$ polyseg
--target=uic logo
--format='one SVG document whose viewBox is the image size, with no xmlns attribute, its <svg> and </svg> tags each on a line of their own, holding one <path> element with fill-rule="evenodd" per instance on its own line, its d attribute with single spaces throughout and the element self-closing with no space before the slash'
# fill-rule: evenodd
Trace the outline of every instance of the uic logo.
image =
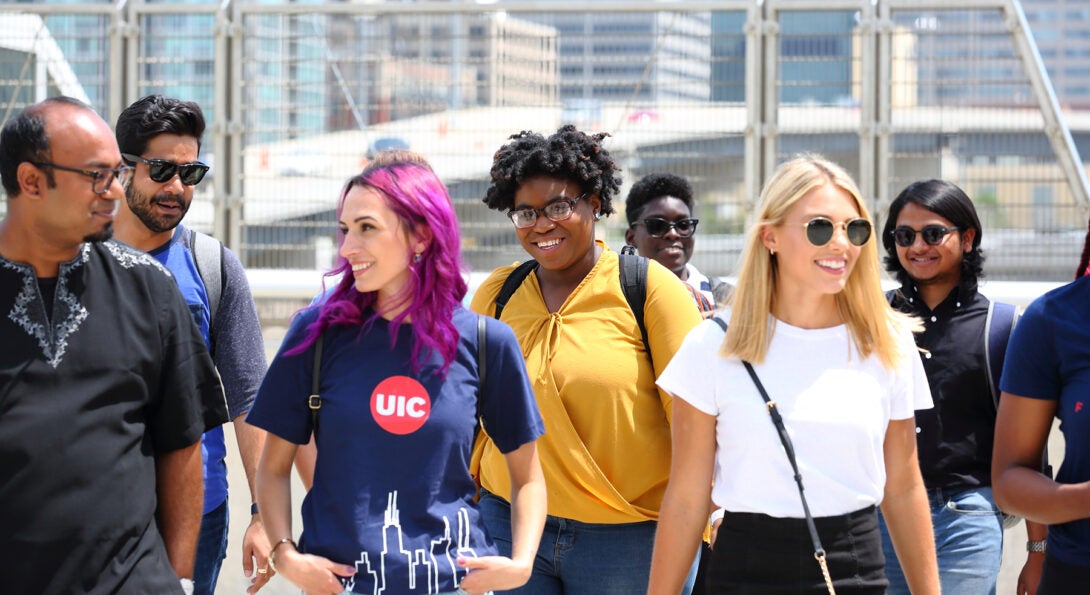
<svg viewBox="0 0 1090 595">
<path fill-rule="evenodd" d="M 425 388 L 415 379 L 405 376 L 392 376 L 378 384 L 372 394 L 370 402 L 372 416 L 380 427 L 393 434 L 405 435 L 416 431 L 427 421 L 431 410 L 431 400 Z"/>
</svg>

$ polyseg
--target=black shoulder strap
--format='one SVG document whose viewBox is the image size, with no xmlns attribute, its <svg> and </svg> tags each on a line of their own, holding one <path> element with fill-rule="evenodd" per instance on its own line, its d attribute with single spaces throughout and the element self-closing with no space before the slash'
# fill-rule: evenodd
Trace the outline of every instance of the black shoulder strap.
<svg viewBox="0 0 1090 595">
<path fill-rule="evenodd" d="M 494 318 L 500 319 L 502 311 L 514 293 L 521 285 L 528 275 L 536 269 L 539 264 L 534 260 L 529 260 L 524 262 L 511 272 L 503 284 L 494 301 L 495 305 Z"/>
<path fill-rule="evenodd" d="M 814 557 L 818 562 L 830 593 L 834 593 L 825 558 L 825 553 L 805 496 L 801 473 L 798 468 L 793 445 L 774 400 L 772 401 L 750 362 L 743 360 L 743 365 L 758 391 L 772 420 L 792 469 L 814 549 Z M 713 316 L 712 320 L 726 332 L 728 327 L 727 323 L 717 316 Z"/>
<path fill-rule="evenodd" d="M 482 316 L 478 316 L 477 325 L 478 344 L 477 346 L 479 387 L 478 391 L 476 409 L 476 415 L 477 423 L 474 430 L 474 437 L 473 444 L 475 444 L 479 432 L 484 426 L 482 407 L 482 396 L 486 385 L 487 371 L 487 332 L 486 317 Z"/>
<path fill-rule="evenodd" d="M 620 282 L 624 296 L 638 324 L 648 357 L 651 358 L 651 352 L 644 318 L 647 286 L 647 277 L 649 264 L 647 258 L 636 255 L 627 245 L 619 254 L 620 266 Z"/>
<path fill-rule="evenodd" d="M 998 410 L 999 390 L 999 383 L 1005 359 L 1005 353 L 1009 339 L 1017 322 L 1017 311 L 1014 305 L 998 302 L 990 302 L 985 323 L 985 362 L 990 382 L 990 387 L 994 405 Z"/>
<path fill-rule="evenodd" d="M 819 564 L 831 594 L 833 590 L 825 558 L 826 553 L 823 547 L 805 496 L 801 474 L 798 467 L 792 442 L 786 429 L 775 402 L 771 400 L 767 392 L 751 364 L 743 360 L 743 365 L 757 388 L 776 429 L 785 452 L 793 471 L 814 550 L 814 555 Z"/>
<path fill-rule="evenodd" d="M 310 411 L 312 424 L 312 434 L 316 437 L 318 426 L 319 414 L 321 406 L 320 387 L 320 373 L 322 358 L 323 338 L 323 334 L 319 334 L 314 343 L 314 358 L 312 376 L 312 388 L 311 393 L 308 398 L 308 407 Z"/>
<path fill-rule="evenodd" d="M 712 316 L 711 318 L 716 324 L 720 326 L 722 330 L 726 333 L 728 327 L 727 323 L 717 316 Z"/>
</svg>

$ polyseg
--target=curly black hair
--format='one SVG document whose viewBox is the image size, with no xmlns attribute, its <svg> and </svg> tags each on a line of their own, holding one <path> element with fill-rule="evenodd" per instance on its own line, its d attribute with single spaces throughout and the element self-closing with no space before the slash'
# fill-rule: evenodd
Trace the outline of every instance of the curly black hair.
<svg viewBox="0 0 1090 595">
<path fill-rule="evenodd" d="M 601 143 L 609 133 L 586 134 L 570 124 L 558 129 L 556 133 L 548 137 L 531 131 L 523 131 L 514 135 L 495 153 L 491 170 L 491 182 L 483 201 L 490 209 L 506 211 L 514 207 L 515 193 L 526 180 L 536 176 L 547 176 L 571 181 L 579 184 L 582 192 L 596 194 L 601 202 L 600 214 L 607 215 L 614 213 L 610 200 L 619 190 L 621 179 L 618 173 L 620 169 Z"/>
<path fill-rule="evenodd" d="M 678 198 L 684 203 L 691 213 L 693 209 L 693 192 L 690 184 L 685 178 L 671 173 L 650 173 L 642 178 L 633 185 L 628 194 L 625 208 L 627 220 L 630 225 L 636 221 L 641 211 L 646 204 L 655 199 L 666 196 Z"/>
<path fill-rule="evenodd" d="M 975 229 L 972 250 L 962 257 L 960 286 L 965 289 L 976 289 L 980 278 L 984 276 L 983 265 L 985 258 L 981 245 L 983 230 L 973 203 L 961 188 L 944 180 L 933 179 L 914 182 L 906 187 L 891 204 L 881 238 L 886 252 L 884 260 L 886 270 L 895 275 L 900 284 L 909 285 L 913 281 L 901 264 L 896 252 L 893 233 L 899 213 L 907 204 L 912 203 L 948 219 L 961 231 Z"/>
</svg>

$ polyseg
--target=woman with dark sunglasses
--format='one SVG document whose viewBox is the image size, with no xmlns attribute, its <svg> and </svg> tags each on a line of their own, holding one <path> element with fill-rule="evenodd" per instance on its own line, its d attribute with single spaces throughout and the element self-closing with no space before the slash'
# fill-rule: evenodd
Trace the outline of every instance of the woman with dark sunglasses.
<svg viewBox="0 0 1090 595">
<path fill-rule="evenodd" d="M 678 175 L 667 173 L 651 173 L 642 178 L 632 186 L 627 197 L 625 211 L 629 227 L 625 235 L 626 244 L 636 247 L 640 255 L 657 261 L 675 274 L 688 285 L 702 315 L 710 316 L 718 304 L 724 302 L 730 286 L 721 280 L 707 276 L 690 263 L 695 243 L 694 238 L 699 220 L 692 217 L 693 191 L 688 181 Z"/>
<path fill-rule="evenodd" d="M 876 507 L 882 506 L 910 585 L 918 595 L 940 592 L 925 491 L 916 460 L 914 410 L 931 406 L 930 392 L 911 336 L 919 322 L 890 308 L 880 287 L 878 257 L 867 210 L 854 182 L 842 168 L 817 156 L 802 156 L 780 166 L 764 187 L 757 219 L 749 234 L 730 308 L 692 330 L 657 384 L 674 395 L 673 460 L 656 541 L 648 594 L 675 593 L 682 583 L 707 517 L 709 497 L 725 514 L 715 542 L 705 587 L 707 593 L 885 593 L 886 583 Z"/>
<path fill-rule="evenodd" d="M 508 214 L 519 242 L 537 265 L 513 293 L 500 315 L 517 335 L 547 432 L 537 441 L 548 492 L 548 517 L 529 583 L 509 593 L 540 595 L 571 593 L 630 595 L 646 587 L 656 522 L 670 464 L 670 397 L 653 384 L 658 372 L 670 361 L 686 333 L 701 321 L 687 290 L 671 272 L 652 260 L 648 263 L 644 320 L 650 353 L 645 348 L 639 325 L 621 289 L 619 256 L 594 236 L 598 220 L 613 212 L 612 200 L 620 184 L 618 168 L 603 144 L 606 134 L 587 135 L 570 125 L 547 137 L 531 131 L 516 134 L 495 153 L 485 204 Z M 509 490 L 505 467 L 485 426 L 475 456 L 483 489 L 480 504 L 485 523 L 503 553 L 509 546 Z M 495 315 L 497 295 L 516 266 L 497 268 L 476 292 L 470 308 L 482 314 Z"/>
</svg>

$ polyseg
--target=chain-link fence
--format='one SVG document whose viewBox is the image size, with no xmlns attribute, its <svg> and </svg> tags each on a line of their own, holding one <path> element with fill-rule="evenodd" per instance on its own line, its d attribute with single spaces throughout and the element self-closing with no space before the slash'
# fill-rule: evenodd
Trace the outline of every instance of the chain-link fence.
<svg viewBox="0 0 1090 595">
<path fill-rule="evenodd" d="M 821 152 L 856 174 L 878 220 L 887 203 L 909 181 L 938 176 L 962 185 L 974 199 L 983 218 L 991 279 L 1070 279 L 1086 231 L 1085 164 L 1072 160 L 1074 146 L 1090 150 L 1090 110 L 1059 109 L 1033 45 L 1026 46 L 1021 8 L 1009 1 L 974 2 L 971 8 L 952 10 L 920 0 L 766 0 L 578 3 L 556 2 L 276 3 L 253 2 L 32 4 L 0 5 L 0 96 L 4 117 L 46 96 L 62 93 L 86 99 L 110 121 L 129 102 L 148 93 L 163 93 L 200 102 L 211 124 L 201 152 L 214 169 L 199 189 L 186 223 L 224 238 L 250 268 L 326 268 L 334 257 L 334 207 L 343 182 L 383 148 L 411 148 L 426 156 L 449 187 L 461 220 L 466 260 L 478 272 L 525 257 L 507 220 L 481 203 L 493 154 L 509 135 L 524 130 L 551 132 L 564 123 L 612 134 L 607 146 L 623 170 L 623 194 L 641 176 L 658 170 L 681 174 L 695 186 L 701 222 L 694 263 L 711 274 L 732 274 L 759 185 L 777 163 L 799 152 Z M 625 223 L 616 214 L 600 231 L 614 247 L 621 245 Z"/>
</svg>

